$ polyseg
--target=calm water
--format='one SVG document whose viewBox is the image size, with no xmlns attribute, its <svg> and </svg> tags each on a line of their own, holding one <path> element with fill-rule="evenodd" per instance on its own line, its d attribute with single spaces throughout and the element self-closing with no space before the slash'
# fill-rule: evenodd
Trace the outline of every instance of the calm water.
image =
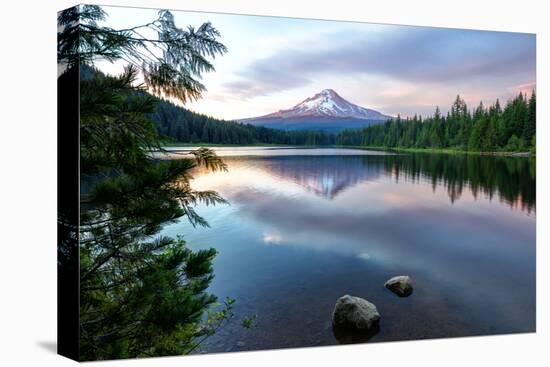
<svg viewBox="0 0 550 367">
<path fill-rule="evenodd" d="M 506 333 L 533 332 L 535 328 L 535 163 L 530 159 L 422 154 L 391 155 L 350 149 L 294 149 L 227 148 L 218 150 L 226 159 L 230 171 L 219 173 L 195 172 L 194 188 L 218 190 L 231 204 L 197 209 L 212 227 L 194 229 L 184 220 L 165 228 L 164 235 L 182 234 L 192 249 L 215 247 L 219 252 L 214 264 L 215 277 L 209 290 L 221 299 L 229 296 L 236 299 L 236 319 L 208 341 L 203 351 L 212 352 L 326 345 L 354 342 L 373 342 Z M 336 299 L 345 294 L 360 296 L 376 304 L 381 316 L 380 331 L 369 339 L 360 335 L 333 333 L 331 315 Z M 400 299 L 382 285 L 390 276 L 411 275 L 415 286 L 413 296 Z M 257 314 L 256 327 L 244 329 L 239 320 L 250 314 Z"/>
</svg>

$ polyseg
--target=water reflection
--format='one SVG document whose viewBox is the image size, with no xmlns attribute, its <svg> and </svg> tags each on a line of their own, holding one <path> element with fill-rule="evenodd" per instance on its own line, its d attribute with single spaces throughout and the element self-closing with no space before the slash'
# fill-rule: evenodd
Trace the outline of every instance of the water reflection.
<svg viewBox="0 0 550 367">
<path fill-rule="evenodd" d="M 325 156 L 321 157 L 315 157 L 308 156 L 304 157 L 284 157 L 268 159 L 264 159 L 262 166 L 265 171 L 278 178 L 291 181 L 318 195 L 332 200 L 336 195 L 345 190 L 349 187 L 365 181 L 373 180 L 381 174 L 380 168 L 373 164 L 369 164 L 368 157 Z"/>
<path fill-rule="evenodd" d="M 229 172 L 208 173 L 196 172 L 195 186 L 199 189 L 215 189 L 231 202 L 230 206 L 202 207 L 197 209 L 210 223 L 210 229 L 193 229 L 184 220 L 165 229 L 168 235 L 184 234 L 189 243 L 202 247 L 214 246 L 220 251 L 215 263 L 216 275 L 210 291 L 221 297 L 230 296 L 238 299 L 237 314 L 258 314 L 257 328 L 246 331 L 232 325 L 211 340 L 207 351 L 232 351 L 238 341 L 249 350 L 257 349 L 428 338 L 533 331 L 535 322 L 535 161 L 519 158 L 437 155 L 367 155 L 361 150 L 361 155 L 287 156 L 228 157 Z M 379 332 L 369 336 L 332 332 L 330 317 L 336 299 L 345 294 L 361 296 L 376 304 L 382 316 Z M 388 278 L 398 274 L 409 274 L 415 281 L 415 293 L 410 297 L 400 300 L 382 286 Z"/>
<path fill-rule="evenodd" d="M 314 149 L 307 150 L 309 155 L 287 156 L 290 149 L 285 149 L 285 154 L 258 158 L 254 157 L 226 158 L 233 169 L 241 169 L 243 165 L 254 166 L 263 173 L 296 183 L 310 191 L 326 198 L 331 199 L 348 188 L 362 182 L 376 179 L 379 175 L 389 175 L 398 183 L 400 179 L 412 182 L 430 182 L 434 191 L 439 187 L 444 187 L 452 203 L 459 200 L 466 188 L 476 198 L 481 194 L 491 199 L 495 196 L 512 207 L 530 212 L 535 210 L 536 195 L 535 176 L 535 159 L 470 155 L 420 154 L 380 155 L 374 152 L 362 151 L 356 156 L 352 156 L 349 149 L 342 155 L 323 156 Z M 241 152 L 225 150 L 221 155 L 232 157 Z"/>
<path fill-rule="evenodd" d="M 441 185 L 446 189 L 452 202 L 459 200 L 466 186 L 475 198 L 482 193 L 492 199 L 495 195 L 513 207 L 517 207 L 528 212 L 535 210 L 535 197 L 536 193 L 535 180 L 535 160 L 515 157 L 501 157 L 470 155 L 415 154 L 414 154 L 397 157 L 385 157 L 384 164 L 385 170 L 392 173 L 397 181 L 400 176 L 413 181 L 427 179 L 432 183 L 434 190 Z"/>
</svg>

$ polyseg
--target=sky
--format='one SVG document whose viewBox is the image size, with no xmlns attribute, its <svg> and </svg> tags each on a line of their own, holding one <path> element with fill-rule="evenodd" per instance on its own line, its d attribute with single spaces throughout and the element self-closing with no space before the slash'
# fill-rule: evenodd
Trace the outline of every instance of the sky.
<svg viewBox="0 0 550 367">
<path fill-rule="evenodd" d="M 436 105 L 445 113 L 459 93 L 472 109 L 482 101 L 487 105 L 499 98 L 502 104 L 520 92 L 532 93 L 536 82 L 536 39 L 534 34 L 501 32 L 316 20 L 173 11 L 176 24 L 181 27 L 198 26 L 209 20 L 221 34 L 220 40 L 228 49 L 227 53 L 212 60 L 215 71 L 203 75 L 202 81 L 208 89 L 200 100 L 185 104 L 186 108 L 218 118 L 230 120 L 259 116 L 291 107 L 324 89 L 330 88 L 352 103 L 393 116 L 432 115 Z M 158 10 L 133 8 L 103 7 L 108 15 L 105 24 L 114 28 L 125 28 L 146 23 L 156 18 Z M 122 65 L 99 62 L 96 66 L 108 73 L 120 72 Z"/>
</svg>

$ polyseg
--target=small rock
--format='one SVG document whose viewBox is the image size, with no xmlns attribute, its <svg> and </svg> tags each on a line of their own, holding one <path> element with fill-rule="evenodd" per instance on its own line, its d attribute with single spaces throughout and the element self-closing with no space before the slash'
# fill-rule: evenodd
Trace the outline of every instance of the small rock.
<svg viewBox="0 0 550 367">
<path fill-rule="evenodd" d="M 411 295 L 413 291 L 412 282 L 410 276 L 395 276 L 388 280 L 384 285 L 388 289 L 394 293 L 401 297 L 407 297 Z"/>
<path fill-rule="evenodd" d="M 346 295 L 337 300 L 333 313 L 333 326 L 347 328 L 364 331 L 368 331 L 378 326 L 380 315 L 375 305 L 362 298 Z"/>
</svg>

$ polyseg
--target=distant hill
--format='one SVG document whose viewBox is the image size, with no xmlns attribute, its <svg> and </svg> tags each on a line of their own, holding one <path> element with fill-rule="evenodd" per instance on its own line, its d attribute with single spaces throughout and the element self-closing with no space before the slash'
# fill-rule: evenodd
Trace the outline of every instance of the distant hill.
<svg viewBox="0 0 550 367">
<path fill-rule="evenodd" d="M 150 116 L 155 122 L 160 134 L 171 138 L 178 142 L 195 143 L 234 144 L 244 145 L 259 144 L 319 145 L 335 145 L 335 135 L 326 132 L 305 130 L 301 131 L 287 131 L 217 119 L 190 111 L 169 101 L 159 100 L 156 111 Z"/>
<path fill-rule="evenodd" d="M 356 105 L 344 99 L 332 89 L 325 89 L 311 97 L 307 98 L 290 109 L 282 110 L 262 116 L 238 120 L 241 122 L 250 124 L 256 126 L 287 130 L 321 130 L 329 132 L 336 132 L 347 129 L 361 128 L 386 121 L 392 118 L 377 111 Z"/>
<path fill-rule="evenodd" d="M 335 136 L 324 132 L 316 131 L 297 131 L 293 132 L 274 129 L 218 119 L 205 115 L 193 112 L 164 99 L 154 97 L 158 102 L 156 110 L 150 117 L 155 123 L 157 130 L 161 136 L 166 137 L 176 142 L 189 143 L 236 144 L 246 145 L 255 144 L 279 144 L 302 145 L 331 145 L 335 143 Z M 102 72 L 87 65 L 82 65 L 80 72 L 82 79 L 88 79 L 96 75 L 105 76 Z"/>
</svg>

